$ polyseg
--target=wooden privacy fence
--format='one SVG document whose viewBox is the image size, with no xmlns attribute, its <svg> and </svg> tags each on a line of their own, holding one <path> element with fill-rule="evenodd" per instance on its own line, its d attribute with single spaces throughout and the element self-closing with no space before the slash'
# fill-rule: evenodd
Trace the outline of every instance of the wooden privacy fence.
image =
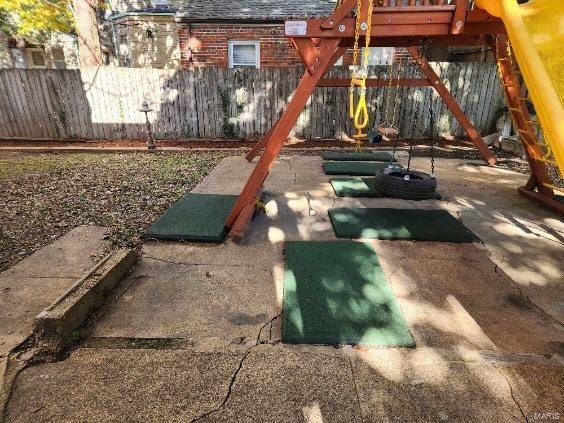
<svg viewBox="0 0 564 423">
<path fill-rule="evenodd" d="M 206 68 L 195 70 L 167 70 L 106 67 L 82 70 L 0 69 L 0 137 L 38 139 L 137 139 L 145 137 L 144 115 L 138 111 L 142 100 L 148 100 L 154 111 L 149 114 L 157 138 L 175 139 L 184 138 L 257 138 L 274 124 L 291 97 L 303 72 L 302 68 L 270 69 L 232 69 Z M 369 89 L 368 99 L 372 125 L 383 120 L 387 107 L 391 111 L 396 96 L 396 124 L 405 136 L 422 136 L 441 133 L 462 136 L 464 132 L 431 87 L 400 88 L 395 97 L 395 88 L 380 87 Z M 485 133 L 494 125 L 498 110 L 503 106 L 503 96 L 494 63 L 435 63 L 433 66 L 479 131 Z M 303 138 L 332 138 L 351 133 L 351 124 L 348 115 L 348 88 L 317 88 L 294 128 L 294 135 Z M 385 78 L 391 73 L 388 66 L 375 66 L 370 69 L 371 76 Z M 403 65 L 402 77 L 422 77 L 416 65 Z M 330 72 L 329 77 L 347 77 L 349 70 L 343 67 L 336 67 Z M 431 128 L 429 106 L 431 100 L 435 118 Z"/>
</svg>

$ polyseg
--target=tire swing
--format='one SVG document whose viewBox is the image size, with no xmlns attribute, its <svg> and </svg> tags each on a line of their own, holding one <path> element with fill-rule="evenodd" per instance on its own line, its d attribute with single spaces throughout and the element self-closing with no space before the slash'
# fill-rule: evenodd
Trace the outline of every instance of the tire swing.
<svg viewBox="0 0 564 423">
<path fill-rule="evenodd" d="M 436 199 L 441 197 L 436 191 L 437 185 L 437 180 L 435 176 L 434 161 L 434 141 L 432 135 L 434 120 L 434 116 L 431 97 L 429 104 L 429 130 L 431 137 L 431 173 L 429 174 L 411 169 L 411 161 L 413 153 L 413 141 L 415 126 L 409 141 L 409 147 L 407 169 L 399 168 L 391 164 L 381 172 L 376 173 L 374 177 L 374 188 L 376 192 L 384 197 L 412 200 Z M 399 135 L 399 130 L 394 142 L 393 158 L 395 156 Z"/>
</svg>

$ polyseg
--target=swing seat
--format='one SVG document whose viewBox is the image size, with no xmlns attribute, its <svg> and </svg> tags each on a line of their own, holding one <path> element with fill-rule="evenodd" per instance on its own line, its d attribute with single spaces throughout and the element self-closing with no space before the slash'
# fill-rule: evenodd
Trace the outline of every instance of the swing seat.
<svg viewBox="0 0 564 423">
<path fill-rule="evenodd" d="M 367 135 L 368 139 L 369 142 L 373 144 L 378 144 L 382 142 L 383 141 L 383 137 L 379 132 L 372 130 L 370 130 Z"/>
<path fill-rule="evenodd" d="M 379 126 L 378 131 L 383 137 L 385 137 L 389 139 L 395 137 L 397 137 L 399 133 L 399 130 L 395 128 L 391 127 L 380 127 Z"/>
</svg>

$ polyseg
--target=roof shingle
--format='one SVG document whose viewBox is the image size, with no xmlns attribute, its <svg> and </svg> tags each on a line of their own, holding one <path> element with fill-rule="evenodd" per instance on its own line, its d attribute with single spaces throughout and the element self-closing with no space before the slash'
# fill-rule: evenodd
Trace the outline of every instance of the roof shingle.
<svg viewBox="0 0 564 423">
<path fill-rule="evenodd" d="M 312 18 L 328 16 L 332 13 L 335 4 L 335 0 L 242 0 L 236 1 L 214 0 L 188 0 L 184 5 L 179 7 L 176 17 L 194 20 L 248 20 L 259 21 L 264 20 L 268 21 L 301 18 Z"/>
</svg>

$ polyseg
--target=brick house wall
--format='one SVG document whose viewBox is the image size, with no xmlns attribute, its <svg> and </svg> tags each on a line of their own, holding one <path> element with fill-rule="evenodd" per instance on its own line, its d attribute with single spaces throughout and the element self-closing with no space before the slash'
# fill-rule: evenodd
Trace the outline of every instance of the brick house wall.
<svg viewBox="0 0 564 423">
<path fill-rule="evenodd" d="M 284 24 L 245 24 L 211 23 L 180 23 L 179 37 L 181 60 L 181 68 L 187 68 L 211 66 L 228 67 L 228 41 L 258 41 L 260 48 L 260 68 L 279 68 L 297 65 L 302 63 L 295 49 L 284 35 Z"/>
<path fill-rule="evenodd" d="M 239 24 L 210 22 L 210 23 L 189 23 L 179 23 L 179 39 L 181 63 L 181 67 L 185 69 L 189 68 L 215 66 L 224 68 L 228 67 L 228 41 L 258 41 L 260 46 L 260 68 L 281 68 L 291 66 L 302 66 L 303 64 L 296 50 L 284 33 L 284 24 L 261 24 L 257 23 Z M 352 63 L 352 52 L 350 48 L 343 56 L 341 64 L 348 65 Z M 376 60 L 373 64 L 386 64 L 386 61 Z M 373 51 L 373 59 L 377 59 L 378 54 Z M 398 54 L 394 53 L 394 60 L 398 60 Z"/>
</svg>

